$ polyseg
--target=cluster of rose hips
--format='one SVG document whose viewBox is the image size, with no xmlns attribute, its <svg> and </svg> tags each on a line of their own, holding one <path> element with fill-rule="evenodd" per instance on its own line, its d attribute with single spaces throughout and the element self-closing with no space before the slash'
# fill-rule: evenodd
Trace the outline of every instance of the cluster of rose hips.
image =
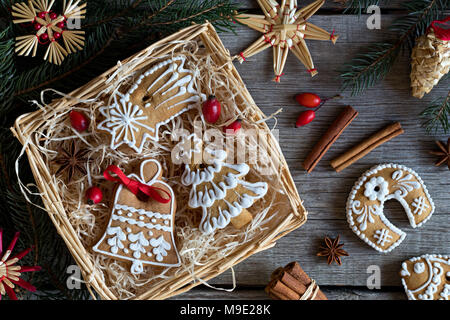
<svg viewBox="0 0 450 320">
<path fill-rule="evenodd" d="M 308 108 L 314 108 L 314 110 L 308 110 L 301 112 L 297 119 L 296 123 L 296 127 L 303 126 L 311 122 L 315 119 L 316 113 L 327 101 L 332 99 L 341 98 L 340 94 L 329 98 L 322 99 L 317 95 L 313 93 L 302 93 L 295 96 L 295 100 L 301 105 Z"/>
</svg>

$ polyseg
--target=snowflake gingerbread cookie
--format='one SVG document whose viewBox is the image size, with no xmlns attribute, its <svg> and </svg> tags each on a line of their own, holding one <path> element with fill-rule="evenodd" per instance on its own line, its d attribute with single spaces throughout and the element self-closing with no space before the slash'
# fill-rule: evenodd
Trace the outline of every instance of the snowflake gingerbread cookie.
<svg viewBox="0 0 450 320">
<path fill-rule="evenodd" d="M 347 219 L 353 231 L 363 240 L 372 247 L 378 251 L 386 253 L 392 250 L 400 244 L 404 239 L 406 235 L 403 231 L 394 226 L 383 214 L 384 203 L 391 199 L 397 200 L 402 206 L 408 217 L 410 224 L 413 228 L 419 227 L 429 219 L 434 211 L 434 204 L 422 179 L 411 169 L 401 165 L 393 164 L 381 164 L 367 171 L 356 183 L 353 188 L 347 201 L 346 212 L 347 210 Z"/>
<path fill-rule="evenodd" d="M 202 164 L 196 164 L 191 161 L 185 163 L 185 169 L 181 178 L 182 185 L 191 186 L 188 205 L 192 208 L 202 208 L 202 217 L 199 228 L 203 233 L 208 234 L 212 233 L 217 229 L 222 229 L 231 223 L 235 228 L 241 228 L 249 223 L 252 219 L 252 215 L 247 209 L 251 207 L 255 201 L 264 197 L 268 190 L 268 184 L 264 182 L 248 182 L 243 179 L 248 173 L 250 168 L 246 163 L 236 164 L 230 164 L 226 162 L 227 155 L 225 151 L 220 149 L 214 149 L 208 147 L 204 149 L 204 158 Z M 184 160 L 191 160 L 202 151 L 201 146 L 201 141 L 195 135 L 191 135 L 181 141 L 179 145 L 184 146 L 187 144 L 185 139 L 192 140 L 191 149 L 184 150 L 180 153 Z"/>
<path fill-rule="evenodd" d="M 113 96 L 113 104 L 100 107 L 100 112 L 103 119 L 99 124 L 97 128 L 111 133 L 111 148 L 115 149 L 123 145 L 127 145 L 138 153 L 142 153 L 145 142 L 150 139 L 158 142 L 158 132 L 160 127 L 184 112 L 195 107 L 207 97 L 203 94 L 199 93 L 195 87 L 195 75 L 193 71 L 185 67 L 187 59 L 185 55 L 180 55 L 164 60 L 156 64 L 141 74 L 125 94 L 119 92 Z"/>
<path fill-rule="evenodd" d="M 449 300 L 450 296 L 450 256 L 444 255 L 425 254 L 419 257 L 414 257 L 402 263 L 402 268 L 400 272 L 401 280 L 408 298 L 410 300 Z"/>
<path fill-rule="evenodd" d="M 174 219 L 176 207 L 175 195 L 171 187 L 161 180 L 162 171 L 160 163 L 152 158 L 141 162 L 139 174 L 130 174 L 124 179 L 133 179 L 145 185 L 164 192 L 171 199 L 166 203 L 161 203 L 152 198 L 146 199 L 137 196 L 128 188 L 121 184 L 116 188 L 110 218 L 104 234 L 94 247 L 93 251 L 124 261 L 128 261 L 132 264 L 130 269 L 133 274 L 143 273 L 143 265 L 170 266 L 180 266 L 180 261 L 174 238 Z"/>
</svg>

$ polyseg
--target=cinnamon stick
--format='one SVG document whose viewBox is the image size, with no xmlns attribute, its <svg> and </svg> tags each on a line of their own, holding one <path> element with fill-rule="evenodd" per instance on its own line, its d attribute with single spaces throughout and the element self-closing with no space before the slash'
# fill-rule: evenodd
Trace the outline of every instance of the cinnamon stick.
<svg viewBox="0 0 450 320">
<path fill-rule="evenodd" d="M 388 126 L 377 132 L 368 138 L 362 141 L 358 144 L 340 156 L 335 159 L 331 161 L 331 166 L 338 172 L 339 172 L 363 157 L 380 145 L 386 142 L 403 133 L 404 133 L 400 123 L 396 122 Z"/>
<path fill-rule="evenodd" d="M 297 262 L 292 262 L 285 266 L 284 270 L 288 273 L 294 278 L 301 282 L 305 287 L 308 287 L 311 283 L 312 282 L 310 278 L 304 271 Z M 327 300 L 327 298 L 323 292 L 319 289 L 317 293 L 316 298 L 313 300 Z"/>
<path fill-rule="evenodd" d="M 326 296 L 322 293 L 318 287 L 301 268 L 298 263 L 292 262 L 283 268 L 279 268 L 274 271 L 271 276 L 271 280 L 265 289 L 266 292 L 271 298 L 283 300 L 297 300 L 304 299 L 327 300 Z"/>
<path fill-rule="evenodd" d="M 303 165 L 306 171 L 309 173 L 314 169 L 317 164 L 324 155 L 345 129 L 354 119 L 359 113 L 350 106 L 346 106 L 336 119 L 331 125 L 325 133 L 315 145 L 304 161 Z"/>
</svg>

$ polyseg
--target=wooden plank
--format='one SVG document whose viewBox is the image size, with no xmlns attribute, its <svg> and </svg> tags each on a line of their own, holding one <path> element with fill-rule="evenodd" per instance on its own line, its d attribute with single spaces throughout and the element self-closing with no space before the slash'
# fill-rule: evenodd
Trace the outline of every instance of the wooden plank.
<svg viewBox="0 0 450 320">
<path fill-rule="evenodd" d="M 401 3 L 402 5 L 403 0 L 392 0 L 388 1 L 380 1 L 381 5 L 380 5 L 382 9 L 397 9 L 402 8 Z M 240 0 L 235 2 L 237 2 L 240 4 L 242 9 L 260 9 L 256 0 Z M 327 0 L 322 9 L 341 9 L 345 8 L 345 6 L 337 2 L 331 0 Z M 312 0 L 298 0 L 298 6 L 301 7 L 305 6 L 314 1 Z"/>
<path fill-rule="evenodd" d="M 237 289 L 232 292 L 219 291 L 202 286 L 183 294 L 173 297 L 170 300 L 221 300 L 270 300 L 265 292 L 263 287 L 250 289 Z M 378 290 L 373 290 L 358 288 L 323 287 L 322 285 L 321 289 L 325 294 L 329 300 L 406 300 L 405 292 L 394 289 L 389 291 L 384 289 Z"/>
<path fill-rule="evenodd" d="M 255 101 L 267 115 L 282 107 L 284 111 L 277 116 L 278 121 L 277 126 L 281 147 L 287 160 L 300 194 L 310 215 L 308 219 L 340 219 L 344 217 L 345 203 L 352 186 L 363 172 L 378 163 L 391 162 L 403 164 L 417 171 L 425 182 L 436 205 L 435 216 L 447 214 L 450 201 L 448 171 L 444 166 L 437 168 L 433 166 L 435 158 L 426 152 L 435 148 L 434 139 L 444 140 L 445 136 L 428 136 L 422 127 L 418 115 L 432 99 L 447 94 L 447 86 L 441 84 L 422 100 L 414 98 L 410 95 L 409 84 L 409 56 L 402 56 L 386 80 L 359 97 L 351 97 L 347 91 L 343 93 L 345 99 L 331 101 L 318 112 L 315 121 L 302 128 L 294 128 L 295 120 L 299 113 L 305 109 L 297 105 L 292 97 L 298 92 L 315 92 L 323 96 L 331 96 L 339 92 L 340 86 L 337 69 L 370 43 L 381 40 L 387 37 L 383 30 L 368 31 L 365 27 L 365 22 L 351 16 L 337 16 L 332 19 L 318 15 L 314 23 L 329 30 L 334 25 L 338 33 L 344 32 L 334 48 L 330 43 L 309 41 L 311 51 L 320 72 L 317 76 L 311 79 L 300 63 L 292 57 L 288 58 L 285 75 L 279 85 L 272 82 L 272 53 L 268 51 L 251 58 L 242 64 L 236 63 L 238 69 Z M 342 172 L 337 174 L 329 164 L 330 160 L 341 154 L 362 139 L 393 121 L 400 121 L 405 130 L 404 134 L 381 146 Z M 356 120 L 348 127 L 311 174 L 306 174 L 301 164 L 313 145 L 325 131 L 345 104 L 352 104 L 360 113 Z M 222 38 L 232 54 L 240 51 L 259 34 L 243 26 L 238 29 L 238 36 L 222 34 Z M 403 209 L 395 202 L 388 202 L 386 212 L 395 217 L 405 219 Z M 387 25 L 393 20 L 394 16 L 390 15 L 383 20 Z"/>
<path fill-rule="evenodd" d="M 392 223 L 407 233 L 405 240 L 391 252 L 386 254 L 380 253 L 369 246 L 353 233 L 342 213 L 341 219 L 327 219 L 317 220 L 311 219 L 302 227 L 279 240 L 274 248 L 254 255 L 234 267 L 236 275 L 237 284 L 242 286 L 257 285 L 263 286 L 267 284 L 273 270 L 292 261 L 298 261 L 307 274 L 321 285 L 330 286 L 359 286 L 366 287 L 368 277 L 367 268 L 372 265 L 379 266 L 381 273 L 380 286 L 401 286 L 399 274 L 401 263 L 408 258 L 428 253 L 450 254 L 448 228 L 448 216 L 435 216 L 419 229 L 414 229 L 409 226 L 406 221 L 391 219 Z M 325 236 L 335 237 L 341 235 L 341 241 L 345 244 L 344 249 L 349 253 L 350 257 L 343 257 L 343 265 L 327 265 L 325 258 L 315 256 Z M 209 282 L 213 284 L 232 283 L 231 272 L 228 271 Z"/>
</svg>

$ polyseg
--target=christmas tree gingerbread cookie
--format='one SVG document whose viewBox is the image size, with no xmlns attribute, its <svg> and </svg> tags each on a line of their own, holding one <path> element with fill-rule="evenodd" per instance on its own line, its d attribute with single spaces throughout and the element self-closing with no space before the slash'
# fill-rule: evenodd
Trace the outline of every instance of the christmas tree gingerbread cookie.
<svg viewBox="0 0 450 320">
<path fill-rule="evenodd" d="M 153 159 L 147 159 L 141 163 L 139 173 L 126 176 L 115 166 L 109 166 L 106 172 L 110 170 L 118 175 L 117 179 L 105 173 L 108 180 L 121 181 L 115 191 L 109 222 L 103 235 L 97 244 L 93 247 L 93 251 L 112 257 L 119 260 L 131 262 L 131 273 L 136 274 L 142 273 L 145 265 L 168 266 L 180 266 L 180 261 L 174 238 L 174 219 L 176 207 L 175 195 L 170 186 L 161 180 L 162 171 L 160 163 Z M 149 190 L 153 196 L 147 197 L 140 194 L 141 190 Z"/>
<path fill-rule="evenodd" d="M 268 187 L 267 183 L 263 182 L 256 182 L 252 183 L 244 180 L 250 169 L 248 165 L 244 163 L 238 164 L 232 164 L 226 163 L 227 154 L 224 150 L 207 148 L 203 151 L 205 156 L 202 164 L 189 163 L 185 163 L 185 168 L 180 181 L 187 186 L 191 186 L 188 205 L 192 208 L 202 208 L 202 217 L 199 228 L 203 233 L 208 234 L 213 232 L 217 229 L 225 228 L 230 223 L 237 228 L 241 228 L 249 223 L 252 219 L 252 215 L 247 209 L 251 207 L 255 201 L 263 197 L 267 193 Z M 196 153 L 201 152 L 201 148 L 199 148 L 199 139 L 192 135 L 187 138 L 194 140 L 192 149 L 186 150 L 182 153 L 184 157 L 194 158 Z M 184 140 L 180 144 L 185 145 Z"/>
<path fill-rule="evenodd" d="M 145 142 L 150 139 L 158 142 L 158 133 L 159 127 L 186 111 L 197 106 L 201 101 L 205 100 L 206 96 L 198 92 L 195 86 L 194 72 L 185 66 L 187 58 L 183 54 L 158 62 L 138 77 L 125 94 L 119 92 L 114 95 L 112 104 L 100 108 L 100 113 L 103 118 L 97 128 L 111 133 L 111 148 L 115 149 L 123 145 L 127 145 L 138 153 L 142 153 Z"/>
<path fill-rule="evenodd" d="M 392 164 L 381 164 L 367 171 L 356 183 L 353 188 L 347 201 L 347 219 L 353 231 L 364 241 L 378 251 L 386 253 L 392 250 L 400 244 L 404 239 L 406 234 L 395 226 L 387 219 L 383 213 L 384 203 L 391 199 L 397 200 L 402 206 L 406 213 L 410 223 L 413 228 L 419 227 L 425 223 L 431 216 L 434 211 L 434 204 L 423 181 L 413 170 L 402 165 Z"/>
<path fill-rule="evenodd" d="M 450 296 L 450 256 L 444 255 L 427 254 L 419 257 L 414 257 L 402 263 L 402 268 L 400 272 L 401 280 L 408 298 L 410 300 L 449 300 Z"/>
</svg>

